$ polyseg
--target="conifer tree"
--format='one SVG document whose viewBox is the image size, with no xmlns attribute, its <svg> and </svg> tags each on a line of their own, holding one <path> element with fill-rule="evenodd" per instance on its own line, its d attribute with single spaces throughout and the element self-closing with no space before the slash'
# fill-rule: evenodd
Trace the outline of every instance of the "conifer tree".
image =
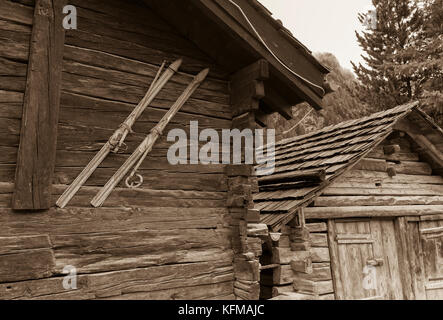
<svg viewBox="0 0 443 320">
<path fill-rule="evenodd" d="M 353 63 L 354 71 L 362 85 L 361 89 L 362 97 L 375 111 L 390 108 L 416 98 L 416 93 L 413 89 L 414 78 L 406 73 L 400 72 L 397 67 L 407 65 L 410 61 L 407 55 L 399 54 L 409 50 L 414 50 L 417 35 L 421 30 L 422 12 L 415 1 L 405 0 L 373 0 L 376 14 L 376 24 L 374 29 L 370 28 L 360 34 L 356 32 L 357 39 L 365 53 L 363 57 L 365 64 L 357 66 Z M 359 19 L 362 24 L 366 21 L 365 15 L 360 14 Z"/>
<path fill-rule="evenodd" d="M 442 76 L 443 58 L 443 33 L 442 29 L 443 17 L 443 0 L 372 0 L 377 13 L 376 28 L 372 30 L 367 30 L 361 34 L 356 33 L 358 41 L 365 52 L 364 59 L 366 65 L 353 66 L 361 85 L 360 88 L 362 99 L 376 110 L 387 109 L 412 100 L 420 100 L 422 107 L 436 119 L 442 125 L 443 80 Z M 359 18 L 362 24 L 365 20 L 365 15 L 360 15 Z"/>
</svg>

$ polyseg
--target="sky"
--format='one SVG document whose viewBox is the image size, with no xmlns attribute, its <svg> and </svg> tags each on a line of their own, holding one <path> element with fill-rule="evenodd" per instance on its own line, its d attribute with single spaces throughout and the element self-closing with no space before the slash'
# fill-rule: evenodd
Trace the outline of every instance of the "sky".
<svg viewBox="0 0 443 320">
<path fill-rule="evenodd" d="M 329 52 L 334 54 L 337 58 L 342 66 L 352 71 L 352 66 L 350 61 L 357 62 L 363 61 L 360 56 L 363 52 L 359 46 L 355 34 L 355 30 L 359 31 L 363 29 L 357 17 L 359 12 L 367 12 L 371 5 L 371 0 L 258 0 L 273 13 L 273 17 L 282 21 L 285 27 L 291 31 L 293 35 L 313 52 Z"/>
</svg>

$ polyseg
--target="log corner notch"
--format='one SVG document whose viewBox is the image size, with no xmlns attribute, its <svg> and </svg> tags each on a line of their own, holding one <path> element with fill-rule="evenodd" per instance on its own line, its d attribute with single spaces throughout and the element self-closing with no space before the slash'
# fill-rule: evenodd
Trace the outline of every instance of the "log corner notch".
<svg viewBox="0 0 443 320">
<path fill-rule="evenodd" d="M 231 77 L 231 102 L 232 112 L 234 120 L 233 128 L 237 119 L 246 117 L 250 119 L 252 122 L 242 125 L 247 128 L 254 128 L 255 126 L 254 119 L 256 123 L 257 121 L 256 113 L 257 115 L 259 111 L 260 99 L 264 98 L 265 92 L 264 80 L 269 79 L 269 67 L 267 61 L 262 59 L 238 71 L 233 75 Z"/>
<path fill-rule="evenodd" d="M 61 76 L 64 44 L 64 29 L 62 23 L 63 19 L 62 12 L 65 0 L 36 0 L 34 13 L 27 78 L 24 99 L 20 139 L 15 178 L 15 188 L 12 200 L 12 208 L 18 210 L 37 210 L 48 209 L 51 204 L 51 186 L 54 167 L 60 99 Z"/>
<path fill-rule="evenodd" d="M 269 81 L 265 82 L 270 77 L 269 64 L 266 60 L 261 59 L 235 73 L 231 78 L 231 102 L 234 118 L 242 116 L 244 117 L 246 113 L 250 113 L 250 118 L 262 127 L 266 127 L 266 117 L 273 113 L 277 112 L 287 120 L 293 119 L 292 110 L 292 106 L 303 101 L 301 99 L 292 103 L 286 100 L 283 95 L 270 85 Z"/>
</svg>

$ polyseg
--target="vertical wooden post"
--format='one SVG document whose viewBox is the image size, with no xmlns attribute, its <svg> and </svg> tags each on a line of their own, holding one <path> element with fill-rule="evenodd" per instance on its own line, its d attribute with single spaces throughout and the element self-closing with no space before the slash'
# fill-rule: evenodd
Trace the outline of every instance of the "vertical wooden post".
<svg viewBox="0 0 443 320">
<path fill-rule="evenodd" d="M 51 187 L 55 158 L 60 97 L 61 77 L 64 41 L 64 31 L 62 23 L 63 17 L 63 0 L 36 0 L 32 33 L 25 95 L 24 100 L 20 142 L 16 169 L 14 194 L 12 204 L 12 209 L 46 209 L 50 208 Z"/>
<path fill-rule="evenodd" d="M 251 216 L 256 223 L 260 221 L 259 212 L 253 209 L 252 193 L 258 192 L 258 181 L 254 173 L 253 164 L 244 164 L 227 166 L 228 184 L 229 188 L 227 205 L 230 211 L 231 223 L 232 242 L 234 253 L 234 271 L 235 275 L 234 290 L 237 299 L 256 300 L 260 298 L 260 271 L 259 256 L 262 254 L 253 248 L 259 239 L 247 236 L 247 228 Z M 241 131 L 245 129 L 255 129 L 257 125 L 255 119 L 255 114 L 259 108 L 259 100 L 265 96 L 263 81 L 269 76 L 268 63 L 264 60 L 260 60 L 236 73 L 231 77 L 231 105 L 233 117 L 232 124 L 232 129 L 237 129 Z M 242 160 L 248 150 L 248 146 L 242 149 Z"/>
</svg>

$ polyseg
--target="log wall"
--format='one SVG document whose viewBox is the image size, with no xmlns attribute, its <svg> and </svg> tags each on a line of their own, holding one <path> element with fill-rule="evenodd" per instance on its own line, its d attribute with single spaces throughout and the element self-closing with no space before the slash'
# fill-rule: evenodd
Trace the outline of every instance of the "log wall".
<svg viewBox="0 0 443 320">
<path fill-rule="evenodd" d="M 230 299 L 234 298 L 234 271 L 227 202 L 227 181 L 224 165 L 170 165 L 165 157 L 171 143 L 166 140 L 167 131 L 180 127 L 189 134 L 189 121 L 199 121 L 200 130 L 231 128 L 229 82 L 226 74 L 192 43 L 181 36 L 140 1 L 95 0 L 75 0 L 69 2 L 78 9 L 78 30 L 66 30 L 63 65 L 60 114 L 52 202 L 56 200 L 143 97 L 163 60 L 184 59 L 180 72 L 171 79 L 162 92 L 136 123 L 133 134 L 128 137 L 128 151 L 121 154 L 112 154 L 107 158 L 65 209 L 52 208 L 44 212 L 13 211 L 10 204 L 14 186 L 14 175 L 20 131 L 20 124 L 33 12 L 33 1 L 0 0 L 0 131 L 3 129 L 0 150 L 0 298 L 9 299 Z M 181 93 L 197 72 L 206 67 L 211 67 L 210 75 L 166 128 L 164 137 L 160 139 L 141 167 L 144 183 L 141 190 L 116 189 L 101 209 L 91 209 L 89 201 L 120 166 Z M 78 275 L 77 290 L 65 290 L 62 285 L 64 269 L 68 265 L 75 266 Z"/>
<path fill-rule="evenodd" d="M 419 231 L 418 221 L 429 219 L 438 221 L 443 211 L 443 178 L 422 152 L 421 148 L 418 143 L 400 132 L 395 132 L 370 153 L 351 170 L 345 173 L 327 188 L 322 195 L 316 198 L 310 206 L 304 209 L 306 219 L 311 222 L 320 219 L 339 219 L 368 218 L 376 220 L 378 218 L 395 218 L 395 230 L 387 231 L 394 233 L 396 246 L 394 250 L 398 256 L 392 255 L 391 259 L 398 259 L 400 281 L 403 287 L 403 297 L 410 300 L 419 299 L 433 299 L 432 293 L 439 291 L 435 289 L 427 298 L 425 292 L 426 280 L 423 262 L 431 256 L 428 270 L 438 269 L 434 252 L 422 246 Z M 329 253 L 332 259 L 331 241 L 335 241 L 334 232 L 329 232 L 329 243 L 325 248 L 325 254 Z M 327 272 L 335 272 L 340 267 L 329 262 Z M 326 235 L 314 234 L 324 239 Z M 352 281 L 348 278 L 337 281 Z M 311 246 L 313 237 L 311 232 Z M 401 290 L 397 293 L 402 294 Z"/>
<path fill-rule="evenodd" d="M 421 158 L 412 141 L 406 137 L 400 137 L 395 135 L 385 141 L 352 169 L 334 182 L 322 195 L 315 200 L 313 206 L 306 209 L 307 218 L 327 217 L 328 213 L 331 217 L 340 218 L 363 216 L 394 216 L 417 215 L 435 212 L 442 209 L 443 201 L 443 179 L 439 174 L 435 174 L 429 164 Z"/>
<path fill-rule="evenodd" d="M 0 133 L 2 137 L 0 144 L 0 175 L 1 181 L 13 182 L 14 178 L 17 159 L 17 155 L 20 138 L 20 131 L 28 62 L 29 58 L 30 44 L 34 11 L 33 3 L 28 1 L 10 1 L 2 0 L 0 3 Z"/>
<path fill-rule="evenodd" d="M 298 226 L 292 227 L 290 223 L 282 228 L 282 234 L 278 243 L 274 243 L 272 262 L 279 266 L 273 270 L 272 277 L 262 279 L 265 285 L 272 287 L 272 292 L 273 300 L 335 300 L 331 269 L 327 233 L 327 224 L 324 222 L 311 222 L 302 227 Z"/>
</svg>

